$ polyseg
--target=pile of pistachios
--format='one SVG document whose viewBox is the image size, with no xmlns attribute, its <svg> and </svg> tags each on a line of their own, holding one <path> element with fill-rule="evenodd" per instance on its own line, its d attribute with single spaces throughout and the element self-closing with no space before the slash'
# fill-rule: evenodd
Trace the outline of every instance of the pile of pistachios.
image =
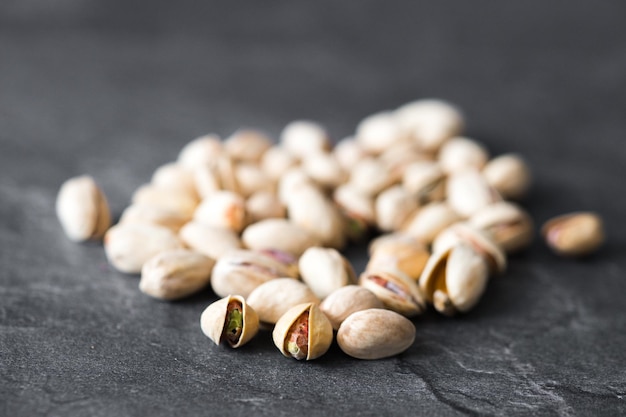
<svg viewBox="0 0 626 417">
<path fill-rule="evenodd" d="M 531 184 L 530 170 L 520 155 L 508 154 L 491 158 L 483 145 L 462 135 L 464 120 L 458 108 L 439 100 L 418 100 L 394 110 L 371 115 L 358 124 L 354 136 L 334 143 L 323 126 L 309 121 L 293 121 L 284 128 L 277 144 L 258 130 L 239 130 L 224 140 L 213 134 L 192 140 L 181 151 L 176 161 L 157 168 L 149 183 L 137 189 L 119 221 L 113 228 L 106 196 L 91 177 L 81 176 L 64 182 L 57 197 L 57 215 L 68 237 L 76 241 L 103 238 L 108 261 L 120 272 L 142 275 L 138 288 L 147 295 L 164 300 L 176 300 L 210 287 L 221 299 L 208 306 L 201 315 L 201 329 L 213 342 L 237 348 L 246 344 L 262 327 L 271 329 L 275 346 L 287 357 L 310 360 L 325 354 L 335 337 L 340 348 L 351 357 L 373 360 L 399 354 L 414 344 L 416 330 L 411 319 L 431 306 L 446 316 L 469 312 L 482 297 L 490 276 L 505 272 L 508 254 L 528 248 L 535 230 L 530 214 L 516 203 L 524 198 Z M 603 226 L 598 214 L 574 213 L 548 220 L 542 231 L 548 246 L 562 256 L 582 256 L 593 252 L 604 242 Z M 366 269 L 358 276 L 340 251 L 351 242 L 361 242 L 372 237 Z"/>
</svg>

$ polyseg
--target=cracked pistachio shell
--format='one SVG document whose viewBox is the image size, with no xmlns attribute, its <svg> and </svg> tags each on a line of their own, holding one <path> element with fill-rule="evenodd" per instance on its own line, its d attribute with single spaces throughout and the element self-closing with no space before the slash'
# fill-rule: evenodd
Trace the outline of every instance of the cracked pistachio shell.
<svg viewBox="0 0 626 417">
<path fill-rule="evenodd" d="M 331 144 L 329 136 L 323 126 L 318 123 L 310 121 L 299 120 L 288 123 L 281 133 L 280 140 L 282 146 L 290 153 L 297 158 L 302 159 L 313 153 L 326 152 L 331 149 Z"/>
<path fill-rule="evenodd" d="M 387 308 L 408 317 L 413 317 L 423 312 L 425 308 L 425 303 L 420 290 L 415 282 L 409 277 L 400 271 L 395 269 L 380 269 L 366 271 L 362 273 L 359 280 L 359 284 L 374 293 L 383 303 Z"/>
<path fill-rule="evenodd" d="M 245 207 L 249 224 L 252 224 L 270 218 L 282 218 L 286 217 L 286 208 L 279 200 L 275 193 L 267 191 L 257 191 L 246 200 Z"/>
<path fill-rule="evenodd" d="M 395 185 L 385 190 L 378 195 L 375 201 L 375 209 L 377 225 L 380 230 L 388 232 L 401 229 L 412 214 L 418 210 L 419 205 L 416 198 L 403 187 L 399 185 Z"/>
<path fill-rule="evenodd" d="M 258 165 L 250 163 L 239 163 L 235 168 L 235 174 L 237 182 L 239 186 L 239 190 L 242 196 L 247 197 L 259 191 L 274 191 L 275 185 L 273 180 L 268 177 L 265 173 Z"/>
<path fill-rule="evenodd" d="M 299 256 L 308 248 L 319 244 L 318 238 L 303 228 L 286 219 L 266 219 L 249 226 L 243 231 L 242 238 L 244 244 L 247 248 L 260 250 L 265 249 L 275 249 L 290 253 L 295 256 Z"/>
<path fill-rule="evenodd" d="M 253 307 L 259 316 L 259 320 L 263 323 L 274 325 L 282 315 L 286 313 L 293 306 L 304 303 L 312 303 L 319 304 L 320 301 L 307 285 L 302 282 L 292 278 L 277 278 L 266 282 L 260 285 L 253 290 L 247 298 L 248 304 Z"/>
<path fill-rule="evenodd" d="M 215 263 L 213 259 L 191 250 L 185 249 L 176 249 L 159 253 L 144 264 L 142 268 L 139 288 L 143 293 L 159 299 L 168 300 L 176 300 L 193 294 L 206 287 L 209 283 L 212 269 Z"/>
<path fill-rule="evenodd" d="M 192 172 L 184 167 L 179 163 L 172 162 L 161 166 L 154 172 L 151 180 L 151 184 L 158 187 L 171 188 L 177 189 L 190 195 L 198 198 L 194 176 Z"/>
<path fill-rule="evenodd" d="M 342 322 L 350 315 L 355 312 L 372 308 L 377 308 L 382 309 L 384 306 L 381 300 L 366 288 L 356 285 L 347 285 L 336 290 L 329 294 L 320 304 L 320 308 L 330 321 L 334 330 L 338 330 Z"/>
<path fill-rule="evenodd" d="M 182 249 L 183 245 L 177 235 L 173 233 L 170 229 L 160 226 L 148 224 L 132 224 L 118 224 L 109 229 L 105 235 L 104 240 L 104 246 L 106 255 L 110 263 L 117 269 L 122 272 L 132 274 L 139 273 L 144 265 L 148 260 L 161 252 L 174 249 Z"/>
<path fill-rule="evenodd" d="M 408 220 L 403 229 L 403 233 L 409 235 L 426 244 L 430 244 L 439 233 L 447 227 L 460 219 L 457 213 L 445 202 L 433 202 L 424 206 L 415 213 L 412 218 Z"/>
<path fill-rule="evenodd" d="M 226 253 L 232 250 L 241 248 L 242 244 L 238 236 L 233 230 L 219 227 L 210 226 L 194 221 L 184 225 L 179 232 L 179 236 L 186 246 L 214 259 L 217 260 Z"/>
<path fill-rule="evenodd" d="M 361 192 L 367 195 L 374 196 L 395 183 L 398 179 L 397 174 L 391 171 L 384 162 L 371 157 L 361 159 L 351 170 L 349 183 L 355 187 Z"/>
<path fill-rule="evenodd" d="M 295 190 L 287 200 L 287 211 L 289 220 L 294 224 L 300 227 L 308 232 L 318 240 L 322 246 L 337 248 L 342 248 L 346 243 L 346 237 L 344 231 L 344 220 L 336 205 L 317 188 L 309 186 L 303 186 Z"/>
<path fill-rule="evenodd" d="M 357 141 L 366 152 L 373 154 L 379 154 L 401 141 L 405 140 L 406 136 L 397 121 L 392 112 L 380 112 L 367 117 L 358 124 L 355 137 Z"/>
<path fill-rule="evenodd" d="M 205 198 L 197 208 L 194 213 L 194 221 L 210 226 L 230 229 L 238 233 L 245 227 L 246 222 L 245 201 L 243 197 L 236 193 L 229 191 L 216 191 Z"/>
<path fill-rule="evenodd" d="M 405 317 L 395 312 L 377 308 L 372 308 L 353 313 L 342 322 L 337 334 L 337 342 L 342 351 L 352 357 L 369 360 L 380 359 L 400 354 L 409 348 L 415 340 L 416 330 L 412 322 Z"/>
<path fill-rule="evenodd" d="M 488 153 L 482 145 L 471 139 L 463 137 L 455 137 L 446 142 L 441 148 L 439 152 L 439 162 L 444 172 L 451 173 L 460 172 L 469 169 L 479 170 L 483 168 L 489 159 Z"/>
<path fill-rule="evenodd" d="M 59 191 L 56 202 L 56 210 L 57 216 L 66 235 L 73 241 L 83 241 L 91 239 L 101 239 L 111 224 L 111 216 L 106 197 L 91 176 L 81 176 L 72 178 L 64 182 Z"/>
<path fill-rule="evenodd" d="M 370 247 L 370 259 L 365 270 L 375 270 L 385 268 L 394 268 L 399 270 L 415 281 L 418 280 L 430 255 L 429 251 L 424 244 L 416 239 L 404 234 L 393 234 L 382 236 L 373 241 Z"/>
<path fill-rule="evenodd" d="M 405 104 L 396 110 L 395 113 L 398 122 L 402 127 L 413 139 L 419 148 L 427 152 L 434 153 L 449 139 L 461 133 L 464 123 L 463 116 L 459 110 L 454 106 L 444 101 L 433 99 L 424 99 Z"/>
<path fill-rule="evenodd" d="M 178 156 L 178 163 L 187 169 L 192 170 L 210 163 L 219 155 L 222 153 L 222 144 L 219 136 L 213 134 L 209 134 L 193 140 L 183 147 Z"/>
<path fill-rule="evenodd" d="M 483 174 L 490 186 L 500 193 L 503 198 L 517 200 L 522 199 L 527 193 L 533 180 L 528 165 L 519 155 L 513 154 L 506 154 L 495 158 L 488 162 L 483 170 Z"/>
<path fill-rule="evenodd" d="M 332 151 L 338 163 L 345 172 L 349 172 L 356 163 L 367 156 L 367 152 L 363 148 L 354 138 L 350 137 L 342 140 L 337 143 Z"/>
<path fill-rule="evenodd" d="M 506 256 L 501 247 L 497 245 L 493 239 L 485 232 L 466 222 L 458 222 L 440 233 L 433 243 L 433 253 L 439 252 L 443 252 L 460 243 L 464 243 L 469 245 L 479 254 L 485 258 L 491 272 L 503 273 L 506 269 L 507 263 Z"/>
<path fill-rule="evenodd" d="M 251 129 L 239 129 L 224 141 L 224 148 L 233 160 L 237 161 L 254 162 L 258 162 L 261 158 L 265 151 L 271 147 L 272 141 L 266 135 L 259 131 Z"/>
<path fill-rule="evenodd" d="M 287 277 L 297 279 L 297 272 L 291 265 L 281 261 L 282 258 L 277 258 L 275 254 L 246 250 L 232 250 L 219 258 L 211 274 L 211 285 L 215 293 L 220 296 L 224 296 L 230 294 L 239 294 L 247 298 L 253 290 L 262 284 L 274 279 Z"/>
<path fill-rule="evenodd" d="M 320 299 L 324 299 L 331 293 L 339 288 L 347 285 L 356 283 L 356 276 L 352 267 L 348 260 L 344 257 L 336 250 L 331 248 L 311 247 L 305 251 L 299 260 L 299 268 L 302 279 Z"/>
<path fill-rule="evenodd" d="M 485 232 L 497 244 L 508 253 L 512 253 L 528 247 L 533 240 L 534 232 L 534 225 L 531 217 L 526 211 L 517 205 L 505 201 L 495 203 L 480 210 L 469 219 L 469 223 L 473 226 Z"/>
<path fill-rule="evenodd" d="M 553 218 L 545 223 L 542 228 L 542 233 L 548 245 L 555 253 L 565 256 L 582 256 L 587 255 L 595 251 L 604 243 L 605 237 L 603 222 L 600 216 L 595 213 L 589 212 L 576 212 L 563 215 Z"/>
<path fill-rule="evenodd" d="M 141 204 L 157 206 L 172 211 L 174 211 L 187 218 L 190 219 L 199 203 L 198 197 L 184 190 L 173 188 L 164 187 L 147 184 L 138 188 L 132 196 L 132 204 Z"/>
<path fill-rule="evenodd" d="M 431 161 L 419 161 L 410 164 L 404 171 L 402 183 L 405 189 L 414 195 L 420 204 L 425 204 L 429 202 L 443 200 L 445 196 L 445 175 L 437 162 Z"/>
<path fill-rule="evenodd" d="M 260 162 L 260 166 L 266 176 L 274 181 L 279 180 L 289 169 L 298 165 L 298 160 L 282 147 L 277 146 L 273 146 L 264 153 Z"/>
<path fill-rule="evenodd" d="M 327 317 L 323 314 L 317 305 L 313 303 L 303 303 L 295 306 L 289 309 L 277 322 L 272 333 L 274 343 L 284 356 L 289 357 L 294 357 L 287 346 L 292 336 L 294 339 L 292 326 L 297 323 L 303 314 L 308 313 L 307 326 L 308 330 L 306 340 L 306 355 L 300 359 L 312 360 L 322 356 L 329 348 L 332 343 L 333 337 L 333 329 L 331 324 Z"/>
<path fill-rule="evenodd" d="M 448 202 L 453 209 L 462 217 L 466 218 L 471 216 L 485 207 L 502 200 L 501 196 L 490 186 L 480 172 L 471 169 L 449 175 L 447 182 L 447 192 Z"/>
<path fill-rule="evenodd" d="M 467 312 L 472 309 L 479 300 L 487 285 L 489 270 L 486 260 L 469 245 L 465 243 L 460 243 L 443 251 L 434 253 L 429 260 L 420 278 L 419 285 L 427 300 L 433 304 L 436 310 L 445 315 L 451 316 L 458 312 Z"/>
<path fill-rule="evenodd" d="M 176 233 L 178 232 L 183 225 L 187 223 L 188 218 L 178 212 L 161 207 L 148 204 L 132 204 L 123 211 L 119 224 L 134 223 L 151 224 L 166 227 Z"/>
<path fill-rule="evenodd" d="M 215 344 L 219 345 L 226 341 L 231 348 L 239 348 L 248 342 L 257 334 L 259 327 L 259 321 L 256 311 L 249 305 L 248 305 L 243 297 L 238 295 L 228 295 L 208 306 L 201 315 L 200 323 L 203 333 L 212 340 Z M 239 337 L 235 343 L 230 342 L 227 333 L 228 329 L 227 322 L 230 303 L 234 303 L 237 307 L 241 306 L 241 325 Z"/>
<path fill-rule="evenodd" d="M 341 166 L 332 153 L 315 153 L 304 158 L 302 162 L 302 166 L 308 177 L 321 187 L 328 189 L 332 189 L 342 184 L 347 181 L 348 175 Z"/>
</svg>

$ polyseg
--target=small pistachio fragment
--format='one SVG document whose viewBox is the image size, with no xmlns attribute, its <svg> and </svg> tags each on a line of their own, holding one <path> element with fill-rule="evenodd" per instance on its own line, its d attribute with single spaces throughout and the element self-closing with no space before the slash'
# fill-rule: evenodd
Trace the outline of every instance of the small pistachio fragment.
<svg viewBox="0 0 626 417">
<path fill-rule="evenodd" d="M 502 200 L 501 196 L 490 186 L 480 172 L 472 169 L 470 169 L 450 175 L 447 182 L 447 191 L 448 201 L 450 205 L 460 216 L 465 217 L 471 216 L 483 208 L 489 205 Z"/>
<path fill-rule="evenodd" d="M 449 173 L 453 173 L 463 171 L 469 169 L 475 169 L 479 170 L 483 168 L 489 159 L 489 156 L 485 148 L 477 142 L 471 139 L 463 137 L 454 137 L 443 145 L 439 153 L 439 162 L 444 172 Z"/>
<path fill-rule="evenodd" d="M 265 219 L 274 218 L 284 218 L 286 215 L 286 208 L 277 197 L 275 193 L 267 191 L 257 191 L 246 200 L 245 206 L 245 210 L 247 214 L 249 225 Z"/>
<path fill-rule="evenodd" d="M 290 221 L 286 219 L 265 219 L 249 226 L 243 231 L 242 238 L 244 244 L 247 248 L 260 250 L 265 249 L 277 249 L 299 257 L 307 248 L 317 245 L 319 241 L 314 235 Z"/>
<path fill-rule="evenodd" d="M 331 147 L 329 136 L 325 129 L 318 123 L 310 121 L 299 120 L 288 123 L 281 133 L 280 140 L 283 147 L 289 152 L 297 158 L 303 159 L 310 154 L 328 151 Z"/>
<path fill-rule="evenodd" d="M 216 156 L 222 153 L 222 144 L 219 136 L 212 134 L 208 134 L 193 140 L 184 146 L 180 152 L 178 158 L 178 162 L 184 167 L 192 171 L 207 164 L 212 163 Z"/>
<path fill-rule="evenodd" d="M 180 299 L 195 293 L 209 284 L 212 269 L 215 263 L 213 259 L 196 252 L 185 249 L 176 249 L 159 253 L 144 264 L 142 268 L 139 289 L 146 294 L 159 299 L 168 300 Z"/>
<path fill-rule="evenodd" d="M 185 168 L 179 163 L 169 163 L 159 167 L 154 173 L 151 180 L 151 184 L 158 187 L 177 189 L 197 198 L 198 197 L 193 172 Z"/>
<path fill-rule="evenodd" d="M 350 315 L 355 312 L 372 308 L 378 308 L 382 309 L 384 306 L 381 300 L 366 288 L 356 285 L 348 285 L 337 289 L 331 293 L 324 299 L 320 305 L 320 309 L 327 317 L 330 321 L 334 330 L 338 330 L 342 322 Z"/>
<path fill-rule="evenodd" d="M 582 256 L 590 254 L 595 251 L 604 243 L 605 235 L 602 219 L 598 214 L 590 212 L 576 212 L 563 215 L 553 218 L 545 223 L 542 228 L 542 233 L 549 247 L 556 253 L 563 256 Z"/>
<path fill-rule="evenodd" d="M 395 233 L 388 235 L 384 235 L 374 240 L 370 245 L 370 259 L 365 270 L 375 270 L 385 268 L 396 268 L 408 276 L 415 281 L 418 280 L 430 255 L 425 245 L 420 241 L 406 234 Z"/>
<path fill-rule="evenodd" d="M 230 229 L 236 232 L 240 232 L 244 227 L 246 222 L 245 201 L 240 195 L 230 191 L 216 191 L 204 199 L 194 212 L 194 220 L 212 227 L 218 227 Z"/>
<path fill-rule="evenodd" d="M 344 320 L 339 328 L 337 335 L 337 342 L 342 351 L 352 357 L 369 360 L 380 359 L 400 354 L 409 348 L 415 340 L 416 330 L 414 325 L 405 317 L 395 312 L 377 308 L 372 308 L 353 313 Z"/>
<path fill-rule="evenodd" d="M 232 250 L 241 248 L 242 244 L 238 236 L 233 230 L 219 227 L 210 226 L 196 221 L 192 221 L 184 225 L 179 232 L 179 236 L 185 245 L 205 255 L 217 260 L 226 253 Z"/>
<path fill-rule="evenodd" d="M 418 203 L 412 194 L 408 192 L 405 188 L 400 185 L 396 185 L 385 190 L 378 195 L 375 202 L 375 209 L 378 228 L 383 231 L 389 232 L 401 229 L 403 225 L 418 208 Z"/>
<path fill-rule="evenodd" d="M 174 211 L 189 219 L 191 218 L 199 202 L 197 198 L 194 194 L 190 194 L 188 191 L 176 188 L 156 186 L 154 185 L 144 185 L 136 190 L 132 197 L 132 204 L 143 204 L 157 206 L 172 211 Z"/>
<path fill-rule="evenodd" d="M 348 176 L 347 174 L 340 165 L 332 153 L 315 153 L 304 158 L 302 166 L 306 174 L 318 185 L 326 189 L 333 189 L 346 181 Z"/>
<path fill-rule="evenodd" d="M 273 146 L 264 153 L 260 163 L 261 168 L 270 179 L 276 181 L 282 177 L 290 168 L 295 167 L 298 163 L 297 158 L 290 154 L 287 150 L 282 147 L 277 146 Z"/>
<path fill-rule="evenodd" d="M 486 232 L 493 240 L 497 244 L 508 253 L 512 253 L 528 247 L 532 241 L 534 233 L 534 227 L 532 219 L 528 213 L 518 205 L 508 202 L 503 201 L 495 203 L 484 208 L 472 216 L 469 220 L 469 224 L 477 228 Z"/>
<path fill-rule="evenodd" d="M 303 280 L 311 289 L 316 296 L 323 299 L 337 289 L 347 285 L 356 283 L 356 276 L 352 267 L 348 260 L 344 257 L 336 250 L 331 248 L 311 247 L 305 251 L 299 260 L 299 269 Z"/>
<path fill-rule="evenodd" d="M 433 304 L 436 310 L 445 315 L 450 316 L 458 312 L 466 312 L 472 309 L 479 300 L 487 285 L 489 269 L 486 260 L 467 243 L 462 242 L 454 246 L 440 252 L 433 253 L 426 266 L 419 281 L 419 285 L 427 300 Z"/>
<path fill-rule="evenodd" d="M 483 174 L 490 186 L 500 193 L 501 196 L 506 199 L 520 200 L 526 195 L 530 187 L 532 180 L 530 170 L 526 162 L 519 155 L 513 154 L 506 154 L 497 157 L 488 162 L 483 169 Z"/>
<path fill-rule="evenodd" d="M 443 200 L 445 196 L 445 176 L 441 168 L 437 162 L 429 161 L 419 161 L 410 164 L 406 168 L 403 175 L 403 185 L 408 192 L 412 193 L 420 204 L 425 204 L 429 202 Z"/>
<path fill-rule="evenodd" d="M 151 258 L 163 251 L 183 248 L 182 242 L 171 230 L 164 227 L 150 224 L 129 223 L 127 224 L 119 224 L 114 226 L 108 230 L 104 238 L 104 246 L 107 258 L 112 265 L 121 272 L 132 274 L 139 273 L 145 263 Z"/>
<path fill-rule="evenodd" d="M 250 129 L 239 129 L 224 141 L 224 148 L 234 161 L 258 162 L 266 150 L 270 148 L 272 142 L 266 135 L 259 131 Z"/>
<path fill-rule="evenodd" d="M 122 214 L 119 223 L 122 224 L 131 223 L 154 224 L 160 226 L 166 227 L 176 233 L 180 230 L 180 229 L 188 220 L 188 218 L 180 213 L 163 207 L 147 204 L 132 204 L 125 209 Z"/>
<path fill-rule="evenodd" d="M 333 149 L 333 153 L 338 163 L 345 172 L 349 172 L 356 163 L 367 156 L 366 152 L 360 144 L 353 138 L 349 137 L 338 142 Z"/>
<path fill-rule="evenodd" d="M 351 171 L 349 183 L 356 187 L 359 191 L 370 196 L 374 196 L 395 183 L 398 179 L 397 173 L 392 172 L 384 162 L 372 157 L 362 159 L 353 167 Z"/>
<path fill-rule="evenodd" d="M 289 309 L 277 322 L 272 334 L 274 343 L 284 356 L 294 358 L 298 360 L 304 359 L 309 360 L 315 359 L 326 353 L 332 343 L 333 337 L 333 329 L 331 324 L 327 317 L 322 313 L 317 305 L 313 303 L 303 303 L 295 306 Z"/>
<path fill-rule="evenodd" d="M 239 348 L 248 342 L 257 334 L 259 327 L 259 321 L 258 316 L 254 309 L 246 302 L 242 296 L 236 295 L 229 295 L 209 305 L 203 312 L 200 321 L 202 331 L 208 337 L 217 345 L 219 345 L 225 342 L 232 348 Z"/>
<path fill-rule="evenodd" d="M 366 152 L 373 154 L 379 154 L 389 148 L 406 138 L 401 128 L 392 112 L 380 112 L 367 117 L 360 122 L 356 130 L 356 139 Z"/>
<path fill-rule="evenodd" d="M 239 250 L 233 250 L 220 257 L 212 271 L 211 280 L 211 285 L 214 291 L 217 295 L 222 296 L 235 293 L 243 296 L 248 297 L 253 290 L 262 284 L 273 279 L 286 277 L 297 278 L 297 271 L 289 264 L 283 262 L 272 254 L 267 254 L 259 251 Z"/>
<path fill-rule="evenodd" d="M 71 178 L 63 183 L 59 191 L 56 202 L 56 210 L 57 216 L 66 235 L 73 241 L 83 241 L 91 239 L 101 239 L 111 224 L 111 213 L 105 195 L 90 175 Z"/>
<path fill-rule="evenodd" d="M 282 315 L 292 307 L 299 304 L 306 303 L 312 303 L 319 304 L 320 301 L 306 284 L 293 278 L 277 278 L 266 282 L 260 285 L 253 290 L 247 298 L 248 303 L 258 312 L 260 322 L 268 324 L 274 325 Z"/>
<path fill-rule="evenodd" d="M 359 280 L 359 284 L 374 293 L 383 303 L 387 308 L 408 317 L 413 317 L 423 312 L 425 308 L 425 303 L 421 292 L 416 283 L 399 270 L 387 269 L 373 270 L 363 272 Z"/>
<path fill-rule="evenodd" d="M 412 218 L 408 220 L 403 228 L 403 232 L 426 244 L 430 244 L 437 235 L 448 226 L 458 221 L 460 216 L 445 202 L 434 202 L 428 204 L 415 212 Z"/>
</svg>

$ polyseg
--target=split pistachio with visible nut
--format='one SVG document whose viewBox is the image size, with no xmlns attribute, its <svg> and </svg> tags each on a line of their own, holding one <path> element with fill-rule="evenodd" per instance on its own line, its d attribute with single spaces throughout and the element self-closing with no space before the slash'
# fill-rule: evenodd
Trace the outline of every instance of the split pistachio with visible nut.
<svg viewBox="0 0 626 417">
<path fill-rule="evenodd" d="M 348 260 L 344 257 L 336 250 L 331 248 L 311 247 L 304 252 L 299 260 L 299 268 L 302 279 L 311 289 L 315 295 L 321 299 L 325 298 L 334 291 L 344 286 L 356 283 L 356 276 L 352 267 Z"/>
<path fill-rule="evenodd" d="M 576 212 L 559 216 L 549 220 L 542 226 L 542 233 L 547 244 L 555 253 L 564 256 L 572 256 L 572 257 L 589 255 L 594 252 L 604 243 L 605 235 L 603 223 L 601 218 L 598 214 L 590 212 Z"/>
<path fill-rule="evenodd" d="M 223 298 L 213 303 L 206 308 L 201 315 L 200 323 L 203 333 L 213 341 L 217 346 L 225 342 L 232 348 L 238 348 L 249 342 L 257 333 L 259 328 L 259 320 L 257 314 L 253 308 L 247 304 L 244 298 L 238 295 L 228 295 Z"/>
<path fill-rule="evenodd" d="M 359 280 L 359 284 L 374 293 L 383 303 L 387 308 L 408 317 L 412 317 L 422 313 L 426 307 L 424 298 L 420 289 L 414 281 L 399 270 L 389 269 L 379 269 L 366 271 L 362 273 Z"/>
<path fill-rule="evenodd" d="M 304 303 L 293 307 L 283 314 L 277 322 L 272 333 L 274 343 L 284 356 L 293 358 L 299 360 L 313 360 L 323 355 L 329 348 L 332 343 L 333 337 L 333 327 L 328 319 L 315 303 Z"/>
</svg>

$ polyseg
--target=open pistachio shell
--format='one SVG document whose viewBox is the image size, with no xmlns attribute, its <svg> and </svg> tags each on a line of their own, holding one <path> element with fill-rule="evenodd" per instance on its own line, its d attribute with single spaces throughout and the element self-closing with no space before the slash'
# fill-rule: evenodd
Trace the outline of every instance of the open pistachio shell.
<svg viewBox="0 0 626 417">
<path fill-rule="evenodd" d="M 244 298 L 238 295 L 229 295 L 208 306 L 203 312 L 201 316 L 201 328 L 204 334 L 211 339 L 214 343 L 218 345 L 225 342 L 232 348 L 237 348 L 242 346 L 248 342 L 257 334 L 259 327 L 259 320 L 257 314 L 254 309 L 247 304 Z"/>
<path fill-rule="evenodd" d="M 259 316 L 259 320 L 263 323 L 274 325 L 281 316 L 293 306 L 304 303 L 312 303 L 319 304 L 320 301 L 307 285 L 297 280 L 290 278 L 277 278 L 266 282 L 260 285 L 253 290 L 247 298 L 248 303 L 255 309 Z"/>
<path fill-rule="evenodd" d="M 342 322 L 350 315 L 355 312 L 372 308 L 377 308 L 382 309 L 384 306 L 381 300 L 366 288 L 356 285 L 347 285 L 336 290 L 327 296 L 320 305 L 320 309 L 330 320 L 334 330 L 338 330 Z"/>
<path fill-rule="evenodd" d="M 277 322 L 272 334 L 274 343 L 284 356 L 291 357 L 300 360 L 304 359 L 309 360 L 315 359 L 324 354 L 329 348 L 333 339 L 333 329 L 331 324 L 327 317 L 323 314 L 317 305 L 313 303 L 303 303 L 295 306 L 289 309 Z"/>
<path fill-rule="evenodd" d="M 337 289 L 347 285 L 356 283 L 356 277 L 353 268 L 346 258 L 341 255 L 337 250 L 330 248 L 312 247 L 305 251 L 299 260 L 299 269 L 303 280 L 321 300 Z"/>
<path fill-rule="evenodd" d="M 582 256 L 587 255 L 595 251 L 603 244 L 605 237 L 604 229 L 602 220 L 599 215 L 589 212 L 577 212 L 555 217 L 544 224 L 542 228 L 542 233 L 548 245 L 555 253 L 565 256 Z"/>
<path fill-rule="evenodd" d="M 360 277 L 359 284 L 372 292 L 382 301 L 386 308 L 397 312 L 408 317 L 412 317 L 422 313 L 425 308 L 425 304 L 423 296 L 416 283 L 400 271 L 391 269 L 387 270 L 386 269 L 365 271 Z"/>
<path fill-rule="evenodd" d="M 458 312 L 468 312 L 478 302 L 486 287 L 489 272 L 487 263 L 484 258 L 469 245 L 464 242 L 432 255 L 423 272 L 419 282 L 420 287 L 427 300 L 432 303 L 439 312 L 446 315 L 452 315 Z"/>
<path fill-rule="evenodd" d="M 534 227 L 532 219 L 526 211 L 514 203 L 504 202 L 498 202 L 484 208 L 475 214 L 469 219 L 469 223 L 473 226 L 485 232 L 497 244 L 508 253 L 512 253 L 528 247 L 533 240 L 534 232 Z"/>
</svg>

